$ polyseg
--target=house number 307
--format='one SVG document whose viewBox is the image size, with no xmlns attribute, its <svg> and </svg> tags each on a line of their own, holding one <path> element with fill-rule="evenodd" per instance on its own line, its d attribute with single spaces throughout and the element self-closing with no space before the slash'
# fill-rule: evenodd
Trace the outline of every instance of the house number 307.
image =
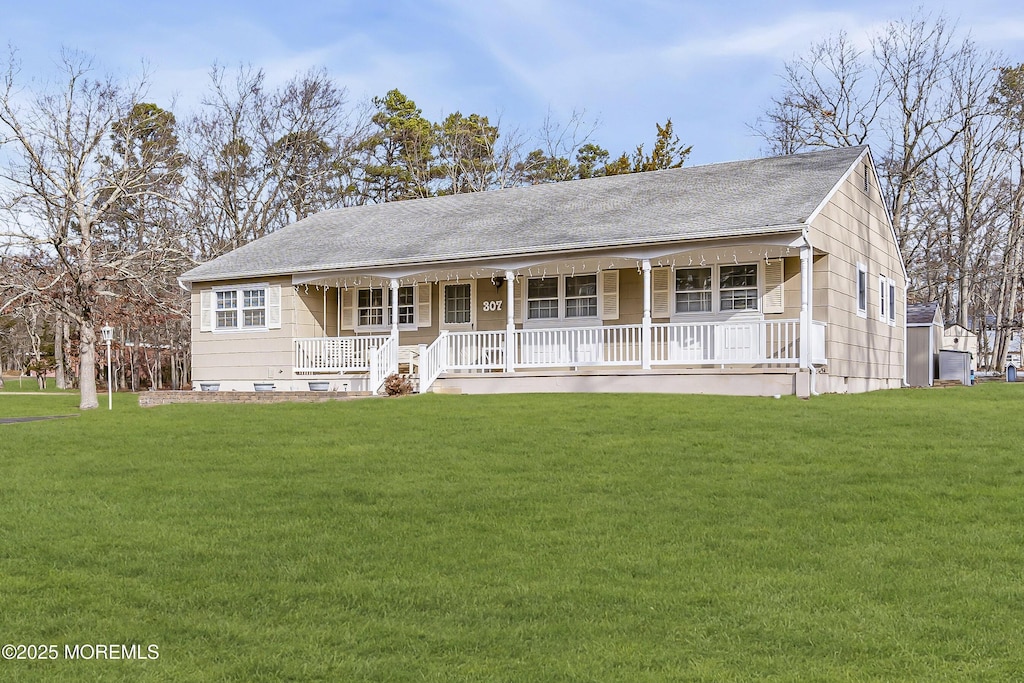
<svg viewBox="0 0 1024 683">
<path fill-rule="evenodd" d="M 483 302 L 483 309 L 485 312 L 502 311 L 502 300 L 488 300 Z"/>
</svg>

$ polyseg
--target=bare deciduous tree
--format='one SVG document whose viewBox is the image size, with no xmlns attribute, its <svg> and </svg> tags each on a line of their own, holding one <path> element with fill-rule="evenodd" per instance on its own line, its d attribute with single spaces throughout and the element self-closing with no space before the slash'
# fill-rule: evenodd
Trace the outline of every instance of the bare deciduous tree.
<svg viewBox="0 0 1024 683">
<path fill-rule="evenodd" d="M 790 154 L 811 148 L 829 148 L 862 145 L 874 131 L 874 126 L 884 100 L 881 81 L 872 63 L 866 61 L 864 52 L 856 48 L 845 32 L 840 33 L 812 45 L 806 56 L 801 56 L 785 65 L 783 95 L 773 99 L 770 108 L 751 128 L 768 142 L 770 153 Z"/>
<path fill-rule="evenodd" d="M 354 192 L 351 167 L 357 143 L 365 131 L 361 118 L 346 111 L 346 91 L 334 83 L 323 70 L 315 70 L 294 78 L 278 89 L 269 89 L 264 71 L 241 66 L 232 78 L 224 67 L 216 66 L 211 70 L 211 90 L 200 112 L 193 117 L 188 126 L 190 171 L 186 201 L 198 257 L 211 258 L 320 210 L 350 203 Z"/>
<path fill-rule="evenodd" d="M 129 146 L 146 120 L 132 119 L 132 112 L 143 96 L 145 79 L 131 86 L 107 76 L 94 77 L 90 59 L 67 51 L 62 56 L 62 82 L 55 89 L 26 93 L 19 88 L 17 61 L 11 55 L 0 94 L 0 128 L 12 146 L 14 159 L 0 170 L 4 207 L 12 220 L 5 234 L 9 251 L 23 254 L 38 248 L 53 264 L 44 277 L 8 283 L 14 298 L 44 300 L 74 322 L 79 334 L 80 408 L 97 408 L 95 343 L 96 331 L 106 301 L 115 296 L 116 283 L 143 283 L 137 268 L 145 269 L 163 250 L 163 244 L 150 242 L 145 250 L 129 249 L 118 243 L 108 223 L 122 206 L 161 192 L 162 175 L 155 165 L 165 161 L 148 155 L 130 162 L 117 154 L 118 145 Z"/>
</svg>

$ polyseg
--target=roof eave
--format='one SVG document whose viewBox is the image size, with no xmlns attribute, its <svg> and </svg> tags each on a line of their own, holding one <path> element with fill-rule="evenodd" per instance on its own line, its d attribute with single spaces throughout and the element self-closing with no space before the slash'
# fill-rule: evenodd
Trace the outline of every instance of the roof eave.
<svg viewBox="0 0 1024 683">
<path fill-rule="evenodd" d="M 325 264 L 312 269 L 283 268 L 254 271 L 237 271 L 189 278 L 191 273 L 202 268 L 198 267 L 178 277 L 179 285 L 190 290 L 192 284 L 204 282 L 251 279 L 257 277 L 267 277 L 382 268 L 398 266 L 432 268 L 448 266 L 454 263 L 487 259 L 499 260 L 534 255 L 542 258 L 577 252 L 588 252 L 607 249 L 625 249 L 649 246 L 658 246 L 704 242 L 712 240 L 735 239 L 791 233 L 799 233 L 807 227 L 807 223 L 800 222 L 735 230 L 719 235 L 706 235 L 691 238 L 676 236 L 610 243 L 598 241 L 550 246 L 544 249 L 509 250 L 501 252 L 468 252 L 450 257 L 425 260 L 414 258 L 392 260 L 386 263 L 368 261 L 342 264 Z"/>
</svg>

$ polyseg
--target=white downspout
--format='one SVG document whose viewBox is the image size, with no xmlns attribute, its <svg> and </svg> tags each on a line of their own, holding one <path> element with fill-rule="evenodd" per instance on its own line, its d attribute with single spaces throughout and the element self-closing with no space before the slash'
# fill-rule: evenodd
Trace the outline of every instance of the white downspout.
<svg viewBox="0 0 1024 683">
<path fill-rule="evenodd" d="M 907 288 L 906 283 L 903 289 L 902 300 L 904 313 L 903 334 L 903 377 L 902 384 L 903 388 L 909 387 L 908 374 L 907 341 Z M 929 350 L 931 346 L 931 334 L 929 334 Z M 928 385 L 931 386 L 931 380 Z M 928 373 L 931 374 L 931 369 Z"/>
</svg>

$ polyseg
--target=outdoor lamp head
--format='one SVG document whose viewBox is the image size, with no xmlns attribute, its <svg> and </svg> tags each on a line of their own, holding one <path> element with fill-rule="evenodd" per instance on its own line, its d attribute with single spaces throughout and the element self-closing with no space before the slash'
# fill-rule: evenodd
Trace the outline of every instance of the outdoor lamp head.
<svg viewBox="0 0 1024 683">
<path fill-rule="evenodd" d="M 113 328 L 108 325 L 106 325 L 101 328 L 101 334 L 103 340 L 108 342 L 112 340 L 113 336 Z"/>
</svg>

